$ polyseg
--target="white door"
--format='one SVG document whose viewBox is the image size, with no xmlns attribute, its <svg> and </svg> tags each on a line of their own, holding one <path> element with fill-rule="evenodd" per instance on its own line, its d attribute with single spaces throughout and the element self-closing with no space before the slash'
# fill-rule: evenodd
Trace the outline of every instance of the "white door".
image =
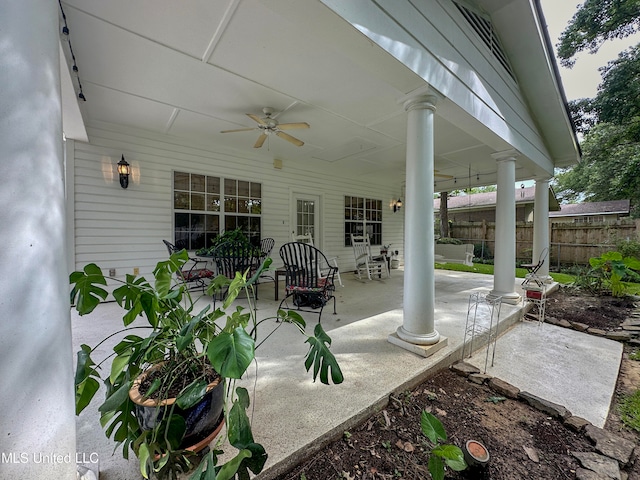
<svg viewBox="0 0 640 480">
<path fill-rule="evenodd" d="M 316 195 L 300 194 L 294 194 L 293 199 L 293 206 L 294 218 L 292 223 L 294 235 L 302 235 L 311 234 L 315 246 L 320 247 L 321 240 L 320 229 L 320 197 Z"/>
</svg>

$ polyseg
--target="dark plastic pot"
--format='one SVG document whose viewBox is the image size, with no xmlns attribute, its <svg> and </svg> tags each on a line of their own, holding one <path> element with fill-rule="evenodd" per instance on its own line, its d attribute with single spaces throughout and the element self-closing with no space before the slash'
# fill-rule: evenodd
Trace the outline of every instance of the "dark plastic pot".
<svg viewBox="0 0 640 480">
<path fill-rule="evenodd" d="M 464 459 L 469 467 L 474 468 L 483 468 L 488 465 L 490 458 L 488 450 L 482 443 L 476 440 L 468 440 L 465 444 L 463 450 Z"/>
<path fill-rule="evenodd" d="M 201 401 L 192 407 L 184 410 L 176 406 L 172 413 L 182 416 L 186 423 L 186 430 L 182 445 L 187 446 L 196 444 L 212 434 L 222 423 L 224 400 L 224 382 L 219 379 L 208 385 L 207 392 Z M 139 376 L 134 382 L 129 392 L 130 399 L 134 402 L 136 416 L 141 429 L 150 430 L 154 428 L 157 422 L 161 421 L 165 413 L 170 410 L 177 399 L 173 398 L 165 399 L 159 402 L 152 399 L 143 397 L 139 390 L 139 386 L 152 369 L 150 369 Z"/>
</svg>

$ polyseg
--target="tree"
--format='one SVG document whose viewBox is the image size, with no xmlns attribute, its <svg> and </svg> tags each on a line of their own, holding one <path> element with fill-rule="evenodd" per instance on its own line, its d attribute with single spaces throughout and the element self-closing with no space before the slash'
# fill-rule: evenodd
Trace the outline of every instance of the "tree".
<svg viewBox="0 0 640 480">
<path fill-rule="evenodd" d="M 560 42 L 557 47 L 557 54 L 563 66 L 570 67 L 575 63 L 575 55 L 582 51 L 587 50 L 591 53 L 595 53 L 605 41 L 615 38 L 623 38 L 640 30 L 640 0 L 587 0 L 579 8 L 560 37 Z"/>
<path fill-rule="evenodd" d="M 448 192 L 445 191 L 440 193 L 440 234 L 441 238 L 447 238 L 450 236 L 448 218 Z"/>
<path fill-rule="evenodd" d="M 583 144 L 583 159 L 578 165 L 571 169 L 556 175 L 556 193 L 564 200 L 572 200 L 603 201 L 621 199 L 630 199 L 632 207 L 632 215 L 640 218 L 640 143 L 625 141 L 628 131 L 627 127 L 609 123 L 600 123 L 591 129 Z"/>
<path fill-rule="evenodd" d="M 600 68 L 603 80 L 595 98 L 571 102 L 569 106 L 577 131 L 585 136 L 582 145 L 583 157 L 579 165 L 556 174 L 556 191 L 563 200 L 583 200 L 598 201 L 624 199 L 631 200 L 633 217 L 640 217 L 640 44 L 620 53 L 617 59 Z M 594 53 L 608 39 L 625 37 L 640 30 L 640 0 L 587 0 L 578 10 L 561 36 L 557 54 L 564 66 L 573 66 L 575 54 L 585 50 Z"/>
</svg>

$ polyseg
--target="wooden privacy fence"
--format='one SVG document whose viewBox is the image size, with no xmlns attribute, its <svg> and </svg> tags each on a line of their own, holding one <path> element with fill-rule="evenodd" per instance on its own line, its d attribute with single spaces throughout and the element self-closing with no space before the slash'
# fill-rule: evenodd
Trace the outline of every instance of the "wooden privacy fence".
<svg viewBox="0 0 640 480">
<path fill-rule="evenodd" d="M 550 223 L 550 265 L 555 266 L 576 264 L 583 265 L 588 264 L 589 258 L 598 256 L 607 251 L 615 250 L 616 243 L 620 241 L 640 241 L 640 220 L 623 220 L 615 224 L 594 224 Z M 485 258 L 493 258 L 495 247 L 495 223 L 484 222 L 458 222 L 450 226 L 451 237 L 459 239 L 466 243 L 472 243 L 476 245 L 476 256 L 481 256 Z M 533 223 L 527 222 L 517 222 L 516 227 L 516 260 L 525 262 L 538 261 L 532 257 L 533 233 Z"/>
</svg>

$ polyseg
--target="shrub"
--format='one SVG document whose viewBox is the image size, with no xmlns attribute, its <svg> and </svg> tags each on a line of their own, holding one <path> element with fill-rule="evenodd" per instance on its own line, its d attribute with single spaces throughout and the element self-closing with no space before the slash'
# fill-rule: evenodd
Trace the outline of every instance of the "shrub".
<svg viewBox="0 0 640 480">
<path fill-rule="evenodd" d="M 437 239 L 436 243 L 441 244 L 446 244 L 461 245 L 465 243 L 461 240 L 456 238 L 441 238 Z"/>
<path fill-rule="evenodd" d="M 633 257 L 640 260 L 640 242 L 636 241 L 622 240 L 617 242 L 616 243 L 616 250 L 620 252 L 623 257 Z"/>
</svg>

